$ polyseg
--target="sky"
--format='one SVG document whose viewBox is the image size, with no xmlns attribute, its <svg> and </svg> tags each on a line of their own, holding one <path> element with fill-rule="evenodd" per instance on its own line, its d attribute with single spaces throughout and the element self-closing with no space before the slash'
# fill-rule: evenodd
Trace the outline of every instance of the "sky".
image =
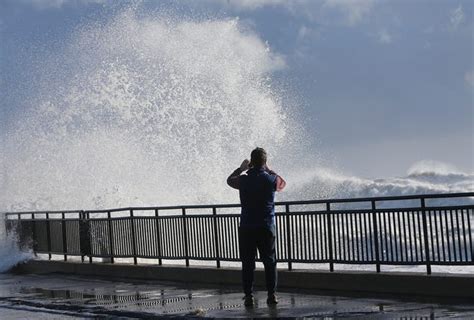
<svg viewBox="0 0 474 320">
<path fill-rule="evenodd" d="M 397 1 L 371 0 L 208 0 L 199 1 L 183 0 L 163 1 L 133 1 L 149 10 L 178 10 L 189 15 L 207 15 L 222 18 L 238 18 L 240 23 L 256 33 L 284 62 L 284 66 L 272 75 L 274 81 L 283 84 L 298 103 L 299 113 L 315 145 L 330 163 L 348 173 L 365 177 L 403 176 L 414 163 L 424 160 L 440 161 L 452 165 L 465 172 L 474 172 L 474 35 L 473 20 L 474 2 L 469 0 L 401 0 Z M 117 9 L 126 3 L 101 0 L 0 0 L 0 28 L 1 114 L 3 127 L 16 120 L 22 107 L 21 103 L 31 88 L 23 88 L 31 63 L 30 48 L 41 42 L 43 47 L 59 48 L 75 28 L 86 20 Z M 6 94 L 12 90 L 19 93 L 15 95 Z"/>
</svg>

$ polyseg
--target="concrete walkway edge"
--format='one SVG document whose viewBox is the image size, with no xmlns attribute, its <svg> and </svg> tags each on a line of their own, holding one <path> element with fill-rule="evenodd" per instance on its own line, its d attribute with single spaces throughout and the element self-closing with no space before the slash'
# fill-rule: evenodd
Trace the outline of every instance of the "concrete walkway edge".
<svg viewBox="0 0 474 320">
<path fill-rule="evenodd" d="M 349 271 L 340 271 L 334 272 L 315 270 L 279 270 L 279 288 L 295 288 L 352 292 L 364 292 L 458 298 L 474 298 L 474 275 L 468 274 L 438 274 L 432 275 L 394 272 L 380 273 Z M 240 285 L 240 268 L 220 268 L 201 266 L 167 266 L 96 263 L 92 264 L 86 263 L 37 260 L 32 260 L 14 267 L 11 272 L 20 274 L 31 273 L 37 274 L 58 273 L 119 278 L 186 282 L 187 283 L 227 284 Z M 264 270 L 256 270 L 256 285 L 264 286 Z"/>
</svg>

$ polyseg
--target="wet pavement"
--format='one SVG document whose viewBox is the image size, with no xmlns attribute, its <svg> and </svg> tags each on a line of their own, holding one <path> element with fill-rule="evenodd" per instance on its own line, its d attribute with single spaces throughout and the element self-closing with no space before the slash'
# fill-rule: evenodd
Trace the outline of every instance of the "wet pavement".
<svg viewBox="0 0 474 320">
<path fill-rule="evenodd" d="M 474 319 L 474 304 L 469 301 L 452 301 L 434 302 L 430 300 L 405 299 L 394 297 L 380 297 L 329 295 L 307 291 L 279 292 L 279 304 L 275 307 L 267 307 L 266 302 L 266 292 L 256 291 L 256 305 L 251 308 L 244 308 L 240 287 L 210 287 L 187 284 L 152 281 L 124 281 L 64 275 L 22 275 L 0 274 L 0 319 L 58 319 L 81 318 L 212 318 L 303 318 L 326 319 Z"/>
</svg>

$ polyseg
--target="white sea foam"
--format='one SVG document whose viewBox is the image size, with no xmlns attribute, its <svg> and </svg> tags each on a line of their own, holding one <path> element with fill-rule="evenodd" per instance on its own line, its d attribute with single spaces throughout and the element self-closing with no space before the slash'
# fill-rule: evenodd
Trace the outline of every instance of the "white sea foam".
<svg viewBox="0 0 474 320">
<path fill-rule="evenodd" d="M 0 273 L 4 272 L 8 270 L 13 266 L 22 261 L 30 259 L 33 257 L 32 251 L 27 249 L 21 250 L 18 246 L 18 242 L 15 233 L 5 233 L 5 223 L 4 216 L 0 213 Z"/>
<path fill-rule="evenodd" d="M 290 185 L 290 196 L 297 194 L 306 199 L 321 198 L 343 198 L 364 197 L 393 196 L 419 194 L 474 192 L 474 174 L 463 173 L 458 170 L 454 171 L 446 171 L 449 165 L 445 164 L 440 172 L 436 168 L 430 167 L 425 171 L 414 171 L 410 169 L 406 176 L 380 179 L 367 179 L 345 175 L 332 169 L 322 167 L 292 172 L 290 176 L 290 181 L 299 181 L 293 186 Z M 415 164 L 413 168 L 418 167 L 420 164 Z"/>
<path fill-rule="evenodd" d="M 283 105 L 284 95 L 272 84 L 271 73 L 285 67 L 284 58 L 271 50 L 253 31 L 242 26 L 238 19 L 193 19 L 171 14 L 145 14 L 132 9 L 119 13 L 105 22 L 89 22 L 78 28 L 59 52 L 40 50 L 48 53 L 39 59 L 33 54 L 31 60 L 38 60 L 36 70 L 31 71 L 35 89 L 24 103 L 28 107 L 4 135 L 5 151 L 1 158 L 3 167 L 0 200 L 2 211 L 46 209 L 83 209 L 125 206 L 235 202 L 238 196 L 225 185 L 225 178 L 255 146 L 263 146 L 268 149 L 274 168 L 288 179 L 288 188 L 278 199 L 304 199 L 364 196 L 400 195 L 418 193 L 474 191 L 474 175 L 452 170 L 448 165 L 424 170 L 429 163 L 414 166 L 406 177 L 372 180 L 347 176 L 335 170 L 318 165 L 321 156 L 314 150 L 291 105 Z M 26 257 L 2 234 L 1 262 L 5 265 L 12 264 Z"/>
</svg>

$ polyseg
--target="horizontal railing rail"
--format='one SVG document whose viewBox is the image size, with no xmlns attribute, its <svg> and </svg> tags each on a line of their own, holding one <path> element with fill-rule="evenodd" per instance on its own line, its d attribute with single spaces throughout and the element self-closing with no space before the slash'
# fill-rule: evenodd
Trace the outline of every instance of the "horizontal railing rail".
<svg viewBox="0 0 474 320">
<path fill-rule="evenodd" d="M 343 199 L 332 199 L 276 202 L 276 246 L 278 262 L 287 263 L 290 271 L 295 263 L 328 263 L 330 271 L 334 271 L 334 264 L 372 264 L 379 273 L 381 265 L 425 265 L 429 275 L 432 265 L 474 265 L 473 237 L 474 209 L 474 192 L 468 193 L 435 194 Z M 35 211 L 11 212 L 5 213 L 6 225 L 9 232 L 16 232 L 21 246 L 30 246 L 36 254 L 63 255 L 65 260 L 70 256 L 80 256 L 83 262 L 87 256 L 90 263 L 95 258 L 108 258 L 113 263 L 116 258 L 133 258 L 135 265 L 139 259 L 156 259 L 160 266 L 163 260 L 184 260 L 188 267 L 191 260 L 215 261 L 218 268 L 222 261 L 239 261 L 239 204 L 217 204 L 212 205 L 157 206 L 153 207 L 133 207 L 93 210 Z"/>
</svg>

